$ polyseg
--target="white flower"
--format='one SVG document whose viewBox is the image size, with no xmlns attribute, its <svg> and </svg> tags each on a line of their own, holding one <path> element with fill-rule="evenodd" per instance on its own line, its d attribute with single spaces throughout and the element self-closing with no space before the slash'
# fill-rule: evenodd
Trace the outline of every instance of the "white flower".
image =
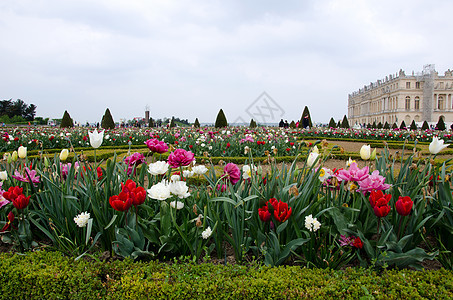
<svg viewBox="0 0 453 300">
<path fill-rule="evenodd" d="M 90 213 L 86 212 L 83 212 L 75 217 L 74 216 L 74 220 L 78 227 L 85 227 L 87 224 L 90 218 Z"/>
<path fill-rule="evenodd" d="M 250 147 L 246 146 L 244 148 L 244 154 L 246 154 L 250 151 Z"/>
<path fill-rule="evenodd" d="M 192 177 L 194 173 L 193 171 L 185 170 L 183 172 L 183 177 L 187 178 Z"/>
<path fill-rule="evenodd" d="M 172 201 L 171 200 L 170 205 L 172 208 L 176 208 L 178 210 L 182 209 L 184 207 L 184 203 L 179 201 Z"/>
<path fill-rule="evenodd" d="M 23 158 L 22 159 L 26 158 L 27 154 L 27 147 L 21 146 L 20 146 L 17 151 L 19 158 Z"/>
<path fill-rule="evenodd" d="M 332 171 L 329 169 L 324 167 L 320 170 L 319 175 L 319 179 L 322 183 L 331 177 L 332 177 Z"/>
<path fill-rule="evenodd" d="M 59 155 L 61 161 L 65 161 L 68 157 L 69 153 L 69 150 L 67 149 L 62 149 L 60 153 L 60 157 Z"/>
<path fill-rule="evenodd" d="M 433 137 L 433 139 L 429 146 L 429 150 L 431 154 L 436 154 L 438 153 L 445 148 L 449 146 L 449 144 L 445 144 L 444 146 L 444 140 L 440 140 L 436 137 Z"/>
<path fill-rule="evenodd" d="M 313 153 L 315 153 L 319 154 L 319 150 L 317 146 L 315 145 L 312 150 Z"/>
<path fill-rule="evenodd" d="M 313 218 L 311 214 L 310 215 L 305 217 L 305 226 L 309 231 L 314 232 L 318 230 L 321 226 L 321 223 L 316 219 L 318 218 Z"/>
<path fill-rule="evenodd" d="M 371 154 L 371 150 L 370 145 L 364 145 L 361 147 L 360 154 L 360 155 L 363 160 L 367 160 L 370 159 Z"/>
<path fill-rule="evenodd" d="M 98 132 L 96 128 L 93 132 L 88 132 L 89 137 L 90 141 L 90 145 L 95 149 L 100 147 L 103 141 L 104 131 Z"/>
<path fill-rule="evenodd" d="M 3 181 L 7 180 L 8 176 L 7 171 L 1 171 L 0 174 L 0 180 Z"/>
<path fill-rule="evenodd" d="M 187 186 L 185 181 L 171 181 L 169 185 L 170 192 L 174 195 L 179 197 L 180 199 L 189 197 L 190 195 L 188 186 Z"/>
<path fill-rule="evenodd" d="M 209 225 L 202 233 L 202 237 L 203 239 L 207 239 L 212 235 L 212 231 Z"/>
<path fill-rule="evenodd" d="M 204 165 L 198 165 L 200 166 L 196 166 L 192 168 L 192 171 L 195 173 L 193 174 L 201 175 L 205 174 L 208 170 Z"/>
<path fill-rule="evenodd" d="M 157 162 L 149 164 L 148 168 L 148 172 L 153 175 L 162 175 L 166 173 L 168 171 L 169 165 L 167 162 L 163 161 L 157 161 Z"/>
<path fill-rule="evenodd" d="M 253 165 L 245 165 L 242 167 L 243 175 L 242 173 L 243 179 L 247 179 L 251 177 L 252 173 L 253 172 L 251 171 L 256 172 L 257 168 Z"/>
<path fill-rule="evenodd" d="M 180 181 L 181 178 L 180 175 L 174 174 L 176 175 L 173 175 L 170 177 L 170 181 L 173 182 Z"/>
<path fill-rule="evenodd" d="M 310 153 L 307 159 L 307 165 L 308 167 L 312 167 L 315 162 L 317 159 L 319 155 L 319 154 L 314 152 L 310 152 Z"/>
<path fill-rule="evenodd" d="M 149 189 L 147 191 L 150 198 L 158 200 L 166 200 L 166 199 L 171 197 L 169 185 L 164 181 L 161 182 L 154 185 Z"/>
</svg>

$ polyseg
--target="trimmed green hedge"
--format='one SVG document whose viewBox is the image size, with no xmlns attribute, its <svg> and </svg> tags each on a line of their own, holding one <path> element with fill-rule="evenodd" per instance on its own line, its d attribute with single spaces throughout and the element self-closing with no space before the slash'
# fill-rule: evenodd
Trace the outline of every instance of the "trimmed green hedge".
<svg viewBox="0 0 453 300">
<path fill-rule="evenodd" d="M 302 268 L 297 266 L 272 268 L 257 266 L 198 264 L 169 264 L 154 262 L 134 262 L 127 260 L 108 263 L 82 260 L 75 262 L 72 258 L 64 257 L 61 253 L 41 251 L 24 255 L 4 253 L 0 255 L 1 274 L 0 278 L 1 299 L 161 299 L 196 299 L 200 298 L 211 299 L 298 299 L 302 298 L 331 299 L 348 298 L 361 299 L 453 299 L 453 272 L 444 270 L 432 271 L 391 270 L 380 273 L 367 269 L 348 269 L 341 271 Z"/>
</svg>

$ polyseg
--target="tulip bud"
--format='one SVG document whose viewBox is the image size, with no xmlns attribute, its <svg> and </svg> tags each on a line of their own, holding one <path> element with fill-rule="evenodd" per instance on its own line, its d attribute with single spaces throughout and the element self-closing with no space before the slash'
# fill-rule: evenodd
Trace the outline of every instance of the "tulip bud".
<svg viewBox="0 0 453 300">
<path fill-rule="evenodd" d="M 364 145 L 361 147 L 360 154 L 361 158 L 364 160 L 366 160 L 370 159 L 371 153 L 370 149 L 370 145 Z"/>
<path fill-rule="evenodd" d="M 69 154 L 69 153 L 68 149 L 63 149 L 60 154 L 60 159 L 61 161 L 65 161 L 67 158 Z"/>
<path fill-rule="evenodd" d="M 44 157 L 44 165 L 47 169 L 50 165 L 49 161 L 47 157 Z"/>
<path fill-rule="evenodd" d="M 261 176 L 263 172 L 263 170 L 260 164 L 257 169 L 257 174 Z"/>
<path fill-rule="evenodd" d="M 1 171 L 0 174 L 0 180 L 2 181 L 7 180 L 8 176 L 7 171 Z"/>
<path fill-rule="evenodd" d="M 318 153 L 312 152 L 311 152 L 308 157 L 307 160 L 307 165 L 308 167 L 312 167 L 317 159 L 319 155 Z"/>
<path fill-rule="evenodd" d="M 5 153 L 4 156 L 4 160 L 6 157 L 6 160 L 8 164 L 12 162 L 12 157 L 10 153 Z"/>
<path fill-rule="evenodd" d="M 375 160 L 376 156 L 376 147 L 372 152 L 370 156 L 370 160 Z"/>
<path fill-rule="evenodd" d="M 17 161 L 18 159 L 18 155 L 17 151 L 13 151 L 12 156 L 11 158 L 13 162 Z"/>
<path fill-rule="evenodd" d="M 18 153 L 19 158 L 23 159 L 26 158 L 27 154 L 27 147 L 21 146 L 18 149 L 17 153 Z"/>
</svg>

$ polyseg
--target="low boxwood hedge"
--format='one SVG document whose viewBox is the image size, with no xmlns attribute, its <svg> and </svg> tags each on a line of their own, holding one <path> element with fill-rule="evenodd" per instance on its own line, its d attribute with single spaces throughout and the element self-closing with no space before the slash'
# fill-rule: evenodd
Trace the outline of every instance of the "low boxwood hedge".
<svg viewBox="0 0 453 300">
<path fill-rule="evenodd" d="M 326 269 L 308 269 L 297 266 L 285 266 L 272 268 L 255 265 L 247 266 L 182 263 L 134 262 L 130 260 L 107 262 L 81 260 L 76 261 L 57 252 L 41 251 L 24 255 L 5 253 L 0 255 L 1 274 L 0 279 L 1 299 L 199 299 L 298 299 L 302 298 L 331 299 L 343 298 L 366 299 L 453 299 L 453 272 L 442 269 L 434 271 L 386 270 L 379 273 L 370 269 L 350 268 L 338 271 Z"/>
</svg>

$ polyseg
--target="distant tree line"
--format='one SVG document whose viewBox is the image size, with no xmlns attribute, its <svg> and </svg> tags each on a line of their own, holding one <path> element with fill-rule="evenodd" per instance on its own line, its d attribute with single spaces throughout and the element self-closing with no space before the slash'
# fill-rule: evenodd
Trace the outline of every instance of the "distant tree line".
<svg viewBox="0 0 453 300">
<path fill-rule="evenodd" d="M 33 121 L 35 117 L 36 111 L 36 105 L 32 104 L 27 105 L 23 100 L 19 99 L 15 100 L 15 102 L 11 99 L 7 100 L 0 100 L 0 120 L 5 120 L 26 121 Z"/>
</svg>

